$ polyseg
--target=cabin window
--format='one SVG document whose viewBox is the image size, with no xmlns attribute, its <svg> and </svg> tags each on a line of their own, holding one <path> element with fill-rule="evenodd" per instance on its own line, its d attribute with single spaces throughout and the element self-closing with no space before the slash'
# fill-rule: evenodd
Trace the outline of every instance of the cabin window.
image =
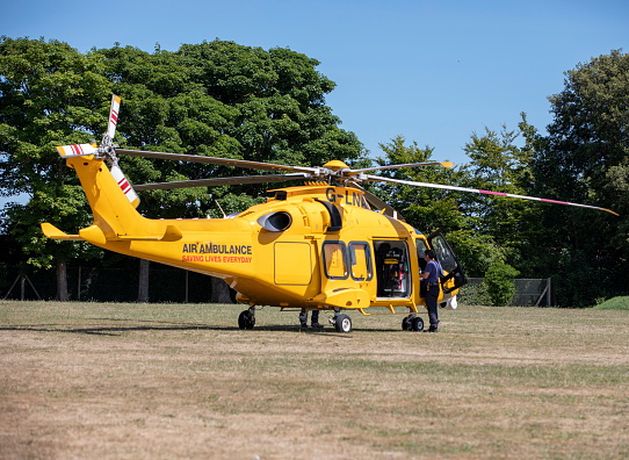
<svg viewBox="0 0 629 460">
<path fill-rule="evenodd" d="M 407 245 L 404 241 L 394 240 L 375 240 L 374 244 L 376 264 L 377 279 L 378 283 L 377 292 L 378 297 L 408 297 L 410 293 L 410 276 Z"/>
<path fill-rule="evenodd" d="M 327 241 L 323 243 L 323 257 L 326 276 L 330 279 L 347 279 L 348 275 L 346 260 L 346 248 L 345 243 L 338 241 Z"/>
<path fill-rule="evenodd" d="M 352 278 L 357 281 L 368 280 L 372 279 L 371 256 L 369 246 L 366 242 L 351 242 L 349 245 L 349 249 L 351 273 Z"/>
</svg>

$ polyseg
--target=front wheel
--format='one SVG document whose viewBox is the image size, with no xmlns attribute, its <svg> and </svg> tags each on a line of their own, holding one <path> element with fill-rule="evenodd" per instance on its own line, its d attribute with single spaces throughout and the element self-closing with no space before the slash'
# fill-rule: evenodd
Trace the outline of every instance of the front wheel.
<svg viewBox="0 0 629 460">
<path fill-rule="evenodd" d="M 350 317 L 346 315 L 342 314 L 336 317 L 335 324 L 336 332 L 347 333 L 351 332 L 352 328 L 352 322 Z"/>
<path fill-rule="evenodd" d="M 411 329 L 411 325 L 413 317 L 412 315 L 407 315 L 409 316 L 404 317 L 402 321 L 401 326 L 403 331 L 407 331 Z"/>
<path fill-rule="evenodd" d="M 411 330 L 416 332 L 420 332 L 424 330 L 424 322 L 422 318 L 418 316 L 417 316 L 411 320 Z"/>
</svg>

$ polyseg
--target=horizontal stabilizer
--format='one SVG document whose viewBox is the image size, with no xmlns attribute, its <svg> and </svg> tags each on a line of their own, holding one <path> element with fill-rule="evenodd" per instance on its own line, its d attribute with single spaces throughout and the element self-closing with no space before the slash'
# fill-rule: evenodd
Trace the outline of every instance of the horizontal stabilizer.
<svg viewBox="0 0 629 460">
<path fill-rule="evenodd" d="M 53 225 L 49 223 L 42 223 L 41 228 L 45 236 L 52 239 L 63 240 L 74 240 L 72 241 L 83 240 L 78 234 L 68 234 Z"/>
<path fill-rule="evenodd" d="M 84 144 L 74 144 L 62 146 L 55 147 L 62 158 L 67 158 L 84 156 L 88 155 L 92 155 L 98 152 L 97 146 L 93 144 Z"/>
</svg>

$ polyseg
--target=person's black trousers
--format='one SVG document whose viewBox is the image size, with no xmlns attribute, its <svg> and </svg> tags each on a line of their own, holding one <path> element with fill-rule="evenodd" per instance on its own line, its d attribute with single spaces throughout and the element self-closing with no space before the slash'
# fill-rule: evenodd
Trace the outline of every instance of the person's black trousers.
<svg viewBox="0 0 629 460">
<path fill-rule="evenodd" d="M 438 315 L 438 308 L 437 301 L 439 294 L 439 285 L 429 285 L 426 295 L 426 303 L 428 310 L 430 326 L 430 330 L 437 330 L 439 322 Z"/>
</svg>

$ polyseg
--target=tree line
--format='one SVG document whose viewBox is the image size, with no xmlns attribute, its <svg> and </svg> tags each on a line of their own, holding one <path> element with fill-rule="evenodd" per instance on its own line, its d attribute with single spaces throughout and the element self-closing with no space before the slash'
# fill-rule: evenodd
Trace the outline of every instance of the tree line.
<svg viewBox="0 0 629 460">
<path fill-rule="evenodd" d="M 57 268 L 59 297 L 63 296 L 64 264 L 77 259 L 96 265 L 103 263 L 103 251 L 86 244 L 51 241 L 42 236 L 38 224 L 44 220 L 71 231 L 90 225 L 90 213 L 76 177 L 55 154 L 55 145 L 98 141 L 106 125 L 111 92 L 121 95 L 124 102 L 116 142 L 126 147 L 301 165 L 321 165 L 332 159 L 341 159 L 352 165 L 385 164 L 431 160 L 434 151 L 399 136 L 381 145 L 383 156 L 373 161 L 355 134 L 343 129 L 324 98 L 336 85 L 317 70 L 318 60 L 285 48 L 262 49 L 219 40 L 183 45 L 176 51 L 156 49 L 152 52 L 117 45 L 82 53 L 60 41 L 0 38 L 0 193 L 5 196 L 28 194 L 27 203 L 9 203 L 2 211 L 2 231 L 20 244 L 26 263 L 39 269 Z M 439 229 L 447 234 L 469 276 L 497 273 L 507 277 L 552 277 L 558 305 L 582 306 L 629 290 L 629 129 L 629 55 L 616 50 L 566 72 L 563 91 L 549 98 L 553 119 L 545 133 L 528 123 L 524 113 L 518 126 L 472 134 L 465 147 L 470 163 L 449 170 L 427 169 L 392 170 L 388 174 L 393 177 L 549 197 L 610 207 L 622 215 L 618 218 L 586 210 L 386 184 L 373 186 L 373 191 L 392 204 L 411 225 L 428 232 Z M 217 217 L 242 210 L 263 198 L 263 186 L 242 186 L 143 191 L 141 211 L 151 217 Z M 236 174 L 233 168 L 175 164 L 132 157 L 120 159 L 123 170 L 136 183 L 200 178 Z"/>
</svg>

